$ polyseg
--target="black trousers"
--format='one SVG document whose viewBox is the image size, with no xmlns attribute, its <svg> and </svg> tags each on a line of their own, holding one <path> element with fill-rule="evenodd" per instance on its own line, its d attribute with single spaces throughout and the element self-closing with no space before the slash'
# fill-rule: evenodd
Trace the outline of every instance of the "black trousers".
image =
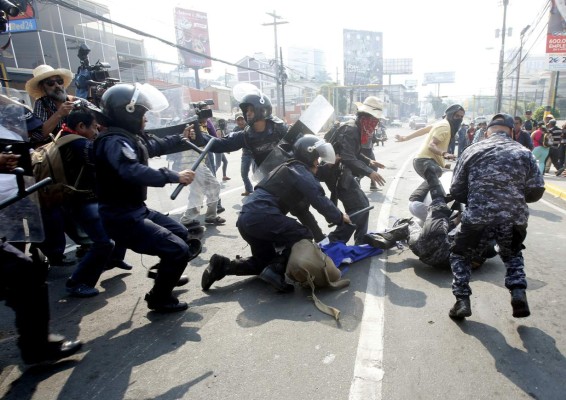
<svg viewBox="0 0 566 400">
<path fill-rule="evenodd" d="M 14 310 L 16 318 L 16 326 L 19 337 L 18 344 L 22 355 L 32 355 L 44 349 L 48 342 L 49 328 L 49 308 L 48 291 L 46 282 L 47 268 L 46 264 L 35 263 L 21 251 L 8 243 L 0 240 L 0 291 L 8 306 Z"/>
</svg>

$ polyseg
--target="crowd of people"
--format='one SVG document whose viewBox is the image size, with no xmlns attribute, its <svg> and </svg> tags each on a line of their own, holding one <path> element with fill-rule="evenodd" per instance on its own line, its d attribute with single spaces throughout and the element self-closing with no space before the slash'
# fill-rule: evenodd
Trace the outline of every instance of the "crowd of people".
<svg viewBox="0 0 566 400">
<path fill-rule="evenodd" d="M 529 147 L 542 142 L 537 132 L 525 133 L 526 125 L 534 130 L 536 124 L 500 113 L 475 132 L 465 131 L 465 138 L 479 143 L 460 150 L 451 187 L 447 191 L 440 180 L 446 160 L 455 160 L 453 142 L 462 133 L 465 108 L 456 104 L 448 107 L 442 120 L 399 140 L 428 135 L 412 165 L 423 180 L 409 200 L 421 211 L 422 229 L 410 219 L 399 221 L 392 231 L 368 235 L 369 200 L 359 184 L 362 177 L 370 178 L 372 191 L 386 183 L 378 169 L 386 167 L 373 156 L 374 136 L 383 113 L 383 101 L 371 95 L 357 105 L 356 119 L 336 125 L 327 141 L 316 135 L 299 134 L 274 115 L 269 97 L 259 91 L 244 95 L 240 102 L 234 131 L 229 133 L 223 119 L 214 127 L 209 104 L 198 103 L 198 125 L 187 125 L 183 132 L 159 138 L 145 131 L 146 112 L 163 110 L 168 104 L 164 95 L 149 84 L 116 84 L 103 93 L 99 107 L 66 93 L 73 73 L 43 65 L 36 68 L 25 89 L 36 99 L 32 115 L 41 123 L 28 126 L 27 139 L 32 149 L 50 142 L 58 145 L 67 180 L 80 192 L 49 208 L 40 203 L 47 239 L 30 247 L 31 258 L 25 255 L 25 244 L 16 248 L 4 240 L 0 256 L 10 258 L 10 263 L 2 261 L 2 293 L 15 311 L 21 352 L 25 363 L 54 360 L 69 356 L 80 349 L 80 342 L 49 337 L 47 296 L 42 294 L 42 317 L 31 321 L 28 300 L 17 294 L 21 276 L 13 273 L 14 265 L 40 266 L 33 273 L 39 287 L 45 284 L 46 274 L 43 253 L 51 266 L 75 264 L 64 255 L 65 234 L 86 248 L 65 286 L 70 296 L 89 297 L 98 295 L 96 285 L 104 271 L 112 268 L 133 269 L 123 260 L 127 250 L 160 258 L 148 275 L 155 282 L 145 297 L 149 310 L 164 313 L 183 311 L 189 306 L 174 295 L 173 288 L 189 282 L 183 272 L 191 260 L 200 254 L 203 228 L 198 218 L 201 207 L 206 206 L 205 224 L 223 225 L 220 185 L 215 175 L 222 165 L 222 181 L 228 181 L 225 153 L 242 150 L 241 171 L 245 201 L 236 224 L 241 238 L 249 244 L 252 255 L 233 259 L 213 253 L 200 281 L 204 292 L 227 275 L 255 275 L 282 293 L 294 290 L 286 278 L 286 265 L 295 244 L 302 240 L 347 244 L 353 236 L 354 245 L 388 248 L 398 240 L 409 240 L 416 255 L 431 265 L 450 265 L 453 273 L 453 292 L 458 300 L 448 314 L 454 319 L 471 316 L 469 279 L 477 247 L 492 248 L 495 242 L 507 270 L 505 284 L 510 291 L 514 317 L 530 315 L 525 292 L 527 286 L 521 253 L 528 215 L 526 203 L 539 200 L 544 190 L 543 173 Z M 189 186 L 187 210 L 178 220 L 146 206 L 148 187 L 161 187 L 171 183 Z M 32 175 L 33 165 L 20 165 L 20 155 L 3 153 L 0 158 L 1 172 L 10 172 L 19 166 Z M 172 168 L 153 169 L 147 163 L 151 157 L 178 153 Z M 337 228 L 325 236 L 311 211 L 311 206 Z M 254 188 L 249 179 L 250 168 L 263 170 L 265 176 Z M 564 146 L 559 137 L 554 158 L 557 167 L 564 163 Z M 458 214 L 456 223 L 448 204 L 454 201 L 467 205 Z M 191 169 L 198 155 L 194 147 L 207 150 L 206 161 Z M 30 332 L 42 338 L 31 345 Z M 494 256 L 494 251 L 482 252 L 480 256 Z M 459 226 L 454 236 L 448 237 L 454 226 Z M 273 154 L 280 155 L 273 169 Z M 424 200 L 428 194 L 432 198 L 428 205 Z M 322 182 L 330 193 L 327 197 Z"/>
</svg>

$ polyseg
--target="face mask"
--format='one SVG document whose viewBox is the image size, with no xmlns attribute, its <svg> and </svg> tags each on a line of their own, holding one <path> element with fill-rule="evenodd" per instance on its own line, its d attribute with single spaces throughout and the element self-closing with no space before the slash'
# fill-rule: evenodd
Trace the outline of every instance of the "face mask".
<svg viewBox="0 0 566 400">
<path fill-rule="evenodd" d="M 374 131 L 378 123 L 378 119 L 367 116 L 363 116 L 359 118 L 361 133 L 362 133 L 361 138 L 361 143 L 364 144 L 368 143 L 369 140 L 371 140 Z"/>
</svg>

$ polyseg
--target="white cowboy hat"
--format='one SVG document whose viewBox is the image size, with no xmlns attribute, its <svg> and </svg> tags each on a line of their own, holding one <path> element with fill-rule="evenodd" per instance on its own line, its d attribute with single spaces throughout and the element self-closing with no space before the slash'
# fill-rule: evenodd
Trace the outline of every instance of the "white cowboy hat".
<svg viewBox="0 0 566 400">
<path fill-rule="evenodd" d="M 25 89 L 28 94 L 34 98 L 38 99 L 46 95 L 42 87 L 38 84 L 45 79 L 54 76 L 60 76 L 63 78 L 64 84 L 65 89 L 70 85 L 73 79 L 73 74 L 70 70 L 61 68 L 59 69 L 55 69 L 48 65 L 43 64 L 37 67 L 33 70 L 33 78 L 26 82 Z"/>
<path fill-rule="evenodd" d="M 381 118 L 383 111 L 383 102 L 378 98 L 374 96 L 370 96 L 365 99 L 363 103 L 356 103 L 357 109 L 357 113 L 365 113 L 370 115 L 376 118 Z"/>
</svg>

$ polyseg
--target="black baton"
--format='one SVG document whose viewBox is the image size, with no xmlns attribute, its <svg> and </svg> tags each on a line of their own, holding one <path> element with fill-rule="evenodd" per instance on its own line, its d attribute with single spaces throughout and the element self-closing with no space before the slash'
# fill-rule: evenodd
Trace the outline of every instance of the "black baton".
<svg viewBox="0 0 566 400">
<path fill-rule="evenodd" d="M 15 169 L 9 173 L 16 174 L 16 180 L 18 187 L 18 192 L 14 195 L 0 202 L 0 210 L 1 210 L 26 197 L 37 191 L 47 185 L 51 184 L 52 178 L 48 177 L 26 188 L 23 176 L 25 171 L 19 167 Z"/>
<path fill-rule="evenodd" d="M 191 170 L 196 172 L 196 170 L 200 164 L 209 152 L 212 145 L 216 140 L 216 138 L 211 138 L 205 147 L 202 151 L 197 147 L 198 151 L 200 151 L 200 155 L 194 163 L 191 168 Z M 185 185 L 181 183 L 179 183 L 175 190 L 173 192 L 170 196 L 171 200 L 175 200 L 177 196 L 178 196 L 180 192 Z"/>
<path fill-rule="evenodd" d="M 363 213 L 368 212 L 374 208 L 374 206 L 372 205 L 357 211 L 349 215 L 349 217 L 353 217 Z M 332 223 L 328 225 L 328 227 L 332 227 L 336 225 L 337 224 Z M 353 224 L 349 224 L 354 226 L 356 226 Z"/>
</svg>

